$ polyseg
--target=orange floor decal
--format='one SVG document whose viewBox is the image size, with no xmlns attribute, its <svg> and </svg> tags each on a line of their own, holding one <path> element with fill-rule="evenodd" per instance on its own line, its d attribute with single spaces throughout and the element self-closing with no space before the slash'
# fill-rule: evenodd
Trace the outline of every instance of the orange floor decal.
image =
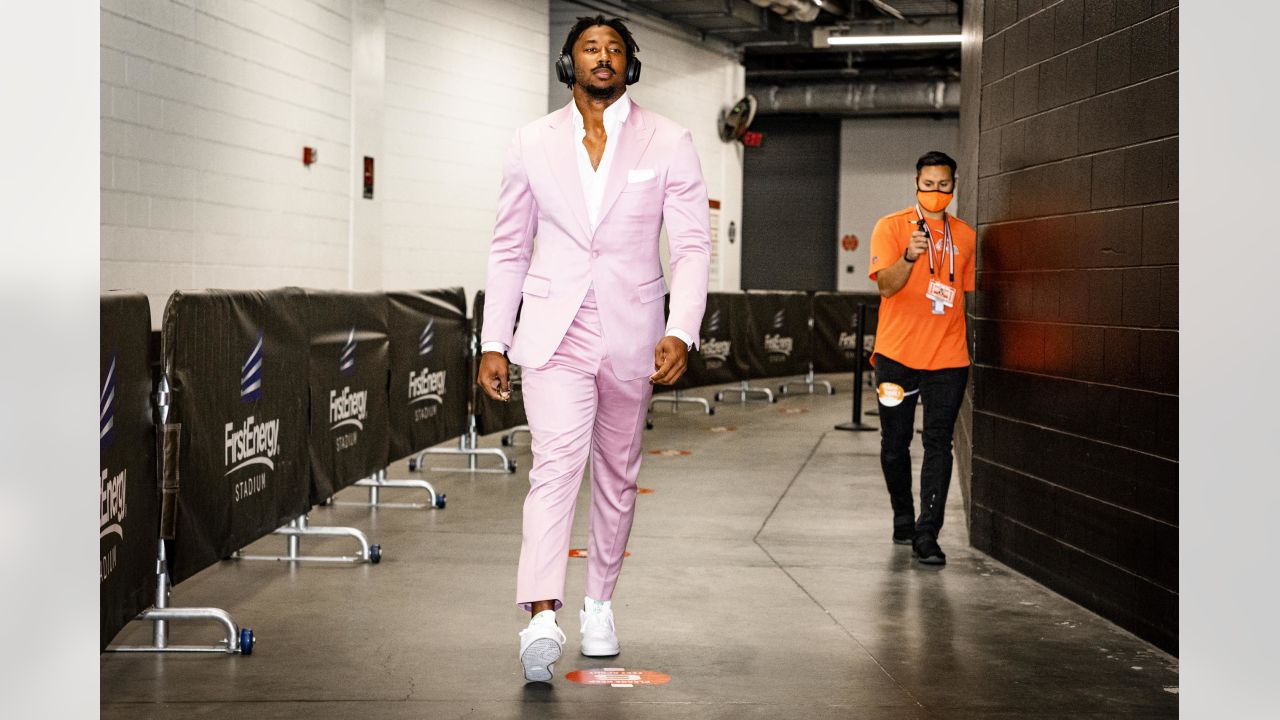
<svg viewBox="0 0 1280 720">
<path fill-rule="evenodd" d="M 687 456 L 691 454 L 689 450 L 665 449 L 657 449 L 649 451 L 649 455 L 655 455 L 668 457 L 673 456 Z"/>
<path fill-rule="evenodd" d="M 669 675 L 659 672 L 621 668 L 605 668 L 601 669 L 577 670 L 566 673 L 566 678 L 573 682 L 585 685 L 606 685 L 617 688 L 629 688 L 644 685 L 660 685 L 668 683 L 671 679 Z"/>
</svg>

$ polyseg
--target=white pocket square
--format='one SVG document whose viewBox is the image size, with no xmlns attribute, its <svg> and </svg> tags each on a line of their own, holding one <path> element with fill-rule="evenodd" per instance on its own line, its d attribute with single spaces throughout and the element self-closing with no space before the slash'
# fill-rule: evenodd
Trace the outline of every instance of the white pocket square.
<svg viewBox="0 0 1280 720">
<path fill-rule="evenodd" d="M 628 171 L 628 183 L 635 183 L 649 180 L 655 177 L 655 171 L 652 169 L 632 169 Z"/>
</svg>

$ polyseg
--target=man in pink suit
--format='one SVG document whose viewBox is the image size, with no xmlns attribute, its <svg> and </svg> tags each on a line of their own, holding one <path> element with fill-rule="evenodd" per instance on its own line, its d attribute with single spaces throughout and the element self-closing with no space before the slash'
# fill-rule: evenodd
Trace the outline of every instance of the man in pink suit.
<svg viewBox="0 0 1280 720">
<path fill-rule="evenodd" d="M 495 400 L 509 397 L 507 356 L 522 367 L 524 404 L 532 434 L 533 465 L 523 515 L 523 541 L 517 578 L 517 603 L 532 614 L 529 625 L 521 634 L 519 655 L 527 681 L 550 681 L 566 640 L 554 617 L 563 604 L 567 560 L 576 496 L 589 456 L 592 478 L 586 597 L 579 616 L 584 656 L 614 656 L 620 651 L 610 604 L 632 525 L 644 422 L 653 384 L 673 384 L 685 370 L 688 350 L 697 344 L 706 297 L 710 250 L 708 198 L 689 131 L 632 103 L 625 87 L 639 79 L 638 47 L 622 21 L 598 16 L 579 19 L 567 39 L 555 70 L 574 95 L 569 105 L 519 129 L 506 158 L 488 267 L 478 384 Z M 670 319 L 664 324 L 664 296 L 669 293 L 659 256 L 659 236 L 666 222 L 670 270 Z"/>
</svg>

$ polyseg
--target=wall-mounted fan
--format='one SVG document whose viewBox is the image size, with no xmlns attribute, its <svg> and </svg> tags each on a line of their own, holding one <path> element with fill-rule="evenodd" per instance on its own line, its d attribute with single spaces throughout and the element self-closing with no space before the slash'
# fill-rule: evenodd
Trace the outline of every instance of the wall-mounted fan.
<svg viewBox="0 0 1280 720">
<path fill-rule="evenodd" d="M 726 142 L 738 140 L 746 133 L 756 113 L 757 102 L 753 95 L 747 95 L 736 103 L 730 110 L 721 112 L 720 119 L 719 133 L 722 140 Z"/>
</svg>

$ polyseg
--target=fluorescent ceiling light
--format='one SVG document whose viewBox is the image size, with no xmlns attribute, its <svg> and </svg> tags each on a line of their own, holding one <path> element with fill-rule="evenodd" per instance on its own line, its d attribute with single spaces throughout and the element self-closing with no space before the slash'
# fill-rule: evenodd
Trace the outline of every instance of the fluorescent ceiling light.
<svg viewBox="0 0 1280 720">
<path fill-rule="evenodd" d="M 857 36 L 828 36 L 827 43 L 832 46 L 904 45 L 933 44 L 961 44 L 962 34 L 918 34 L 916 35 L 879 35 Z"/>
</svg>

